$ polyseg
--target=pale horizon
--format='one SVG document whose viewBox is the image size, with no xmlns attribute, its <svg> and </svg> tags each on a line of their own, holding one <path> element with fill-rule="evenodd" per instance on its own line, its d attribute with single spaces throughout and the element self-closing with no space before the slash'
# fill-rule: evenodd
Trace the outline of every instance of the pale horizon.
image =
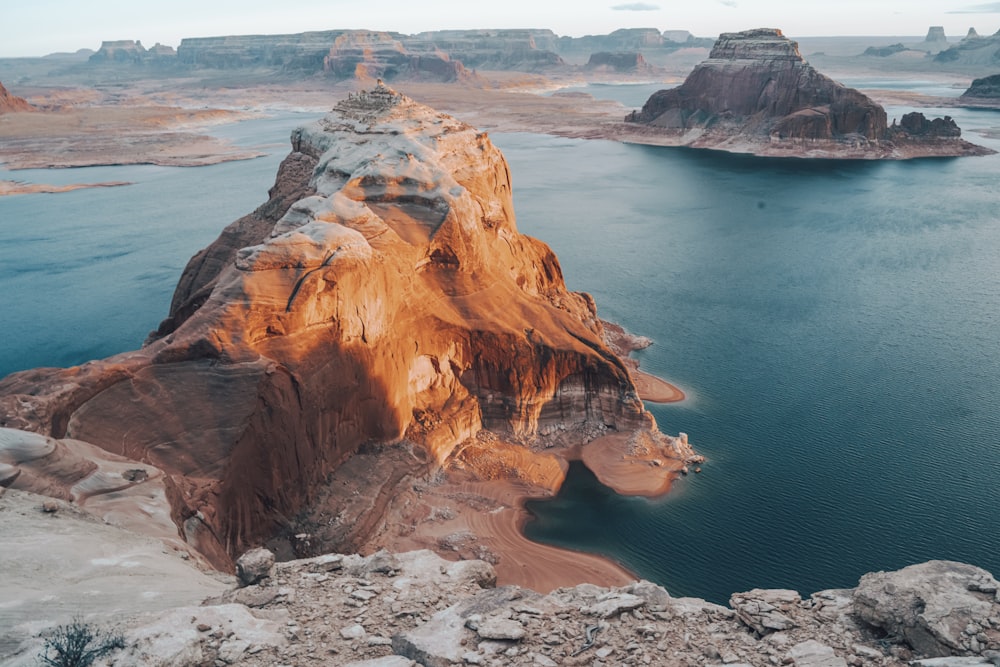
<svg viewBox="0 0 1000 667">
<path fill-rule="evenodd" d="M 103 41 L 138 40 L 147 48 L 159 43 L 177 48 L 183 38 L 254 34 L 283 34 L 340 29 L 362 29 L 412 34 L 431 30 L 512 29 L 549 29 L 562 36 L 605 34 L 624 28 L 655 28 L 659 30 L 686 30 L 696 36 L 714 38 L 723 33 L 762 27 L 780 28 L 791 39 L 827 36 L 924 36 L 930 26 L 942 26 L 950 39 L 961 39 L 972 26 L 983 36 L 994 34 L 1000 26 L 1000 2 L 981 3 L 952 0 L 931 3 L 924 0 L 845 0 L 839 3 L 811 3 L 786 0 L 711 0 L 680 5 L 662 0 L 636 2 L 613 0 L 538 3 L 525 0 L 508 0 L 502 7 L 474 5 L 443 0 L 428 0 L 419 7 L 405 0 L 375 0 L 366 3 L 313 0 L 299 0 L 280 4 L 250 0 L 217 0 L 211 3 L 175 0 L 168 9 L 119 0 L 96 0 L 87 3 L 65 0 L 36 0 L 30 6 L 22 4 L 6 8 L 0 30 L 0 57 L 36 57 L 56 53 L 99 48 Z"/>
</svg>

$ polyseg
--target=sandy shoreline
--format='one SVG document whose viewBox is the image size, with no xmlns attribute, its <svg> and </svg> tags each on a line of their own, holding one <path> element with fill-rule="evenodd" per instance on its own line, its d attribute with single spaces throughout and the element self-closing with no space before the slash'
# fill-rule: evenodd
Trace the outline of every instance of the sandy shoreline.
<svg viewBox="0 0 1000 667">
<path fill-rule="evenodd" d="M 0 196 L 9 196 L 25 194 L 45 194 L 62 193 L 81 189 L 115 187 L 131 185 L 131 182 L 116 182 L 86 183 L 63 185 L 39 184 L 18 181 L 0 180 Z"/>
<path fill-rule="evenodd" d="M 249 159 L 264 155 L 259 151 L 238 147 L 226 141 L 190 131 L 218 124 L 234 122 L 251 117 L 248 113 L 214 109 L 184 109 L 168 107 L 135 107 L 110 106 L 72 108 L 58 111 L 9 113 L 0 116 L 0 159 L 7 170 L 145 164 L 168 166 L 204 166 L 227 161 Z"/>
</svg>

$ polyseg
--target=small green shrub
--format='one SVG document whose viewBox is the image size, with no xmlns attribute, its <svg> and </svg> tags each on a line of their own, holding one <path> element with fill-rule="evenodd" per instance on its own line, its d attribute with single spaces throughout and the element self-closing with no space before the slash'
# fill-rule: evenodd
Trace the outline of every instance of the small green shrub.
<svg viewBox="0 0 1000 667">
<path fill-rule="evenodd" d="M 76 618 L 70 624 L 58 627 L 46 641 L 40 658 L 43 665 L 50 667 L 89 667 L 95 660 L 125 647 L 124 637 L 120 633 L 97 629 Z"/>
</svg>

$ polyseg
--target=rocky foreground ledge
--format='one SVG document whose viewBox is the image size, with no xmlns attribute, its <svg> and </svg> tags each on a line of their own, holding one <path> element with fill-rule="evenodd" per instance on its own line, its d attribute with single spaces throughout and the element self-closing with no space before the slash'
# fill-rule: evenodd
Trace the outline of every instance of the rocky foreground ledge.
<svg viewBox="0 0 1000 667">
<path fill-rule="evenodd" d="M 122 619 L 104 613 L 85 619 L 94 628 L 112 625 L 123 634 L 125 648 L 110 654 L 103 665 L 246 666 L 448 667 L 454 665 L 529 666 L 582 665 L 710 665 L 822 667 L 873 666 L 969 667 L 1000 664 L 1000 599 L 997 580 L 983 569 L 955 562 L 932 561 L 896 571 L 865 574 L 856 588 L 821 591 L 804 598 L 792 590 L 754 590 L 734 594 L 726 607 L 693 598 L 677 598 L 652 583 L 641 581 L 613 589 L 584 584 L 543 594 L 514 586 L 495 587 L 496 571 L 483 560 L 448 562 L 427 550 L 396 554 L 380 552 L 367 557 L 333 554 L 276 564 L 272 553 L 258 548 L 239 559 L 239 584 L 196 606 L 177 607 Z M 14 666 L 34 664 L 51 627 L 29 637 L 7 664 Z"/>
<path fill-rule="evenodd" d="M 821 74 L 803 59 L 796 44 L 774 28 L 721 34 L 708 58 L 695 68 L 680 87 L 655 92 L 640 109 L 624 118 L 635 136 L 624 133 L 623 140 L 662 145 L 686 146 L 776 157 L 863 159 L 899 159 L 988 155 L 995 151 L 961 140 L 961 130 L 950 117 L 930 120 L 915 111 L 888 125 L 886 110 L 872 99 Z"/>
</svg>

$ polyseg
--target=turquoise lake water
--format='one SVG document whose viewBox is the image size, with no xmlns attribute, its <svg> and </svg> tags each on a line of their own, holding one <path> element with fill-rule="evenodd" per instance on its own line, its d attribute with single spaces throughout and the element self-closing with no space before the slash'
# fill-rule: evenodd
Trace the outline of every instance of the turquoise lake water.
<svg viewBox="0 0 1000 667">
<path fill-rule="evenodd" d="M 593 293 L 602 316 L 657 341 L 638 356 L 644 369 L 676 382 L 690 396 L 684 403 L 650 407 L 664 432 L 688 432 L 695 449 L 709 457 L 702 474 L 683 478 L 666 498 L 654 500 L 616 496 L 577 466 L 557 499 L 531 505 L 536 518 L 526 529 L 532 539 L 605 554 L 678 595 L 695 595 L 724 603 L 732 592 L 758 587 L 785 587 L 807 592 L 854 585 L 861 574 L 934 558 L 962 560 L 1000 571 L 1000 156 L 892 163 L 777 160 L 525 134 L 492 134 L 511 164 L 519 229 L 548 242 L 560 258 L 569 288 Z M 126 188 L 0 198 L 0 284 L 5 318 L 0 327 L 0 374 L 41 365 L 68 365 L 134 348 L 165 314 L 174 285 L 186 260 L 231 221 L 263 202 L 293 125 L 313 116 L 286 116 L 219 129 L 245 145 L 268 145 L 268 158 L 195 169 L 133 167 L 14 173 L 0 177 L 45 182 L 136 181 Z M 1000 125 L 1000 112 L 952 110 L 968 139 L 1000 148 L 969 130 Z M 645 89 L 608 86 L 594 94 L 643 98 Z"/>
</svg>

